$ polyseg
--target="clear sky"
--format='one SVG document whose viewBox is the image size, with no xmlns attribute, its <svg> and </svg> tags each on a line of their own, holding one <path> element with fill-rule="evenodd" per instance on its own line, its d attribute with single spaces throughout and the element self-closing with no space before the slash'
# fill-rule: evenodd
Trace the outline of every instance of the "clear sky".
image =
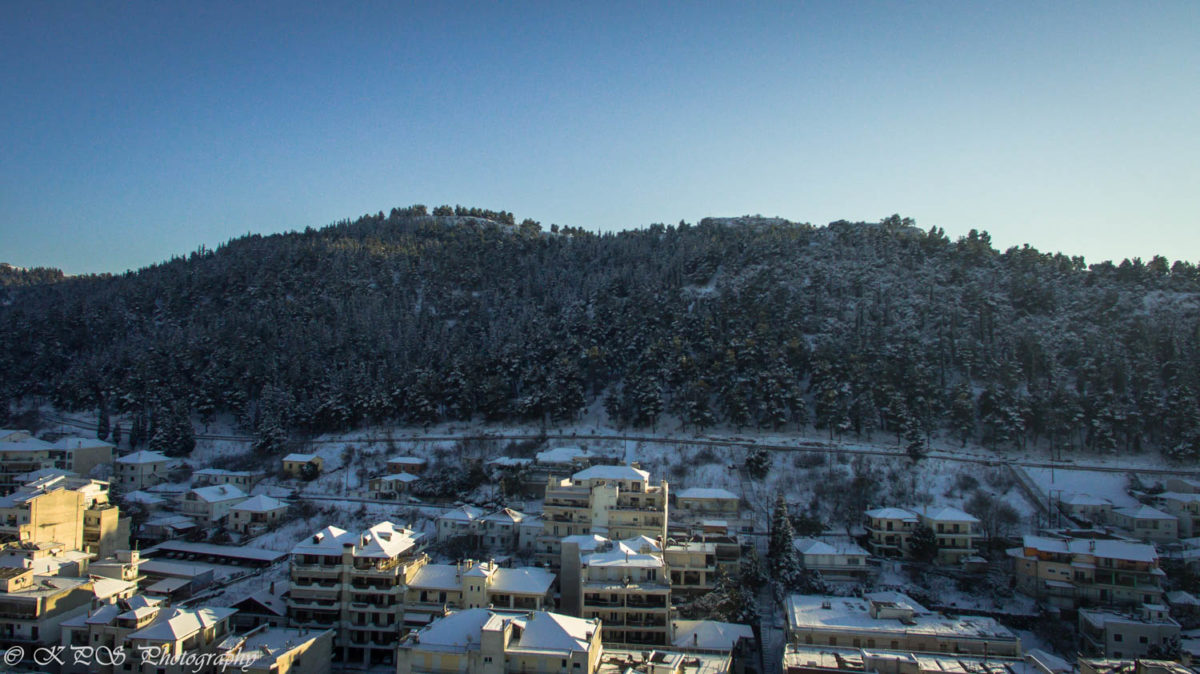
<svg viewBox="0 0 1200 674">
<path fill-rule="evenodd" d="M 48 2 L 11 0 L 0 5 L 0 260 L 21 266 L 58 266 L 70 273 L 124 271 L 245 234 L 318 226 L 395 206 L 450 203 L 513 211 L 518 216 L 601 231 L 756 212 L 820 225 L 836 219 L 875 220 L 896 212 L 957 237 L 974 228 L 989 230 L 997 247 L 1021 244 L 1086 256 L 1088 262 L 1158 254 L 1200 263 L 1200 2 L 627 2 L 332 3 L 280 2 Z"/>
</svg>

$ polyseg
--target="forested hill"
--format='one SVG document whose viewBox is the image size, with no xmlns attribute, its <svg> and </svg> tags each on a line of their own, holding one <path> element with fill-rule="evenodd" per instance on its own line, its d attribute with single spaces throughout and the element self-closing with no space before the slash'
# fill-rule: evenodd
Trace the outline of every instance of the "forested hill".
<svg viewBox="0 0 1200 674">
<path fill-rule="evenodd" d="M 935 432 L 1005 448 L 1031 443 L 1115 453 L 1159 450 L 1184 459 L 1200 455 L 1200 276 L 1193 265 L 1162 260 L 1084 266 L 1083 260 L 1021 247 L 997 252 L 984 232 L 952 241 L 939 230 L 923 231 L 894 215 L 880 223 L 834 223 L 823 228 L 753 217 L 597 235 L 571 229 L 544 233 L 534 221 L 515 224 L 510 213 L 440 209 L 430 216 L 417 206 L 305 232 L 243 238 L 125 276 L 59 279 L 0 287 L 0 412 L 43 395 L 61 408 L 121 411 L 145 418 L 234 412 L 269 445 L 286 429 L 333 430 L 386 419 L 422 425 L 450 419 L 571 420 L 598 399 L 617 423 L 634 428 L 681 422 L 691 429 L 719 424 L 768 429 L 813 426 L 838 436 L 893 436 L 914 445 Z"/>
</svg>

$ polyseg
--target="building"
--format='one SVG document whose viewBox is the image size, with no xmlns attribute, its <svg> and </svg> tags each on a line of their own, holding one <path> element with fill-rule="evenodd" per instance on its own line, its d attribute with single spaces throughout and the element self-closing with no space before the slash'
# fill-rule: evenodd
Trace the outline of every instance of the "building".
<svg viewBox="0 0 1200 674">
<path fill-rule="evenodd" d="M 1161 586 L 1166 574 L 1159 568 L 1157 552 L 1153 546 L 1121 540 L 1037 536 L 1025 535 L 1022 547 L 1009 549 L 1006 554 L 1013 559 L 1017 589 L 1030 596 L 1055 606 L 1075 609 L 1081 604 L 1105 606 L 1131 606 L 1161 603 L 1163 591 Z"/>
<path fill-rule="evenodd" d="M 257 495 L 240 502 L 230 508 L 226 525 L 231 529 L 252 536 L 256 536 L 266 532 L 272 526 L 284 519 L 289 507 L 287 503 L 266 495 Z"/>
<path fill-rule="evenodd" d="M 33 569 L 0 567 L 0 650 L 16 646 L 27 648 L 38 645 L 54 645 L 60 642 L 61 624 L 70 618 L 86 613 L 94 598 L 92 581 L 86 579 L 37 575 Z"/>
<path fill-rule="evenodd" d="M 117 458 L 114 463 L 116 484 L 125 492 L 145 489 L 166 481 L 168 468 L 172 460 L 158 452 L 142 450 Z"/>
<path fill-rule="evenodd" d="M 127 648 L 127 636 L 151 624 L 158 618 L 163 607 L 161 599 L 136 594 L 135 596 L 96 606 L 61 623 L 60 644 L 66 648 L 103 648 L 111 652 Z M 110 661 L 98 662 L 94 660 L 69 658 L 62 671 L 72 674 L 91 672 L 102 674 L 131 671 L 135 661 L 140 661 L 136 653 L 127 653 L 131 668 L 114 667 Z"/>
<path fill-rule="evenodd" d="M 819 572 L 823 579 L 861 581 L 867 579 L 872 570 L 868 563 L 869 553 L 849 539 L 833 539 L 823 540 L 812 538 L 794 539 L 793 544 L 797 552 L 802 566 L 807 569 Z"/>
<path fill-rule="evenodd" d="M 389 522 L 382 522 L 359 533 L 352 533 L 336 527 L 326 527 L 292 549 L 290 557 L 290 583 L 287 610 L 291 626 L 309 629 L 334 629 L 334 656 L 345 665 L 367 665 L 393 662 L 394 645 L 404 623 L 406 587 L 418 569 L 428 563 L 428 557 L 421 552 L 422 535 Z"/>
<path fill-rule="evenodd" d="M 452 510 L 444 512 L 436 518 L 437 536 L 437 543 L 444 543 L 454 539 L 465 538 L 474 542 L 478 534 L 477 522 L 485 514 L 484 510 L 471 505 L 464 505 Z"/>
<path fill-rule="evenodd" d="M 712 516 L 734 518 L 738 517 L 740 510 L 740 498 L 732 492 L 725 489 L 715 488 L 688 488 L 677 492 L 674 496 L 676 513 L 682 515 L 687 514 L 701 516 Z"/>
<path fill-rule="evenodd" d="M 244 634 L 235 634 L 228 637 L 218 645 L 217 650 L 223 657 L 223 662 L 231 663 L 229 669 L 247 674 L 328 674 L 332 669 L 331 658 L 334 634 L 332 630 L 307 630 L 261 625 Z"/>
<path fill-rule="evenodd" d="M 578 472 L 566 479 L 549 478 L 543 509 L 543 533 L 537 544 L 538 560 L 555 566 L 560 560 L 560 540 L 564 537 L 581 534 L 594 534 L 615 540 L 644 536 L 654 540 L 666 540 L 669 490 L 666 480 L 657 485 L 651 484 L 649 473 L 634 466 L 596 465 Z"/>
<path fill-rule="evenodd" d="M 979 529 L 979 519 L 959 509 L 951 507 L 935 507 L 910 510 L 899 508 L 884 508 L 869 510 L 865 514 L 868 519 L 867 529 L 870 537 L 871 552 L 877 556 L 906 557 L 911 556 L 910 542 L 913 531 L 921 524 L 933 530 L 937 543 L 937 562 L 944 564 L 958 564 L 965 558 L 976 554 L 978 544 L 983 537 Z"/>
<path fill-rule="evenodd" d="M 386 471 L 390 473 L 405 473 L 418 476 L 424 473 L 427 467 L 427 462 L 424 458 L 409 456 L 398 456 L 389 458 L 386 465 Z"/>
<path fill-rule="evenodd" d="M 231 619 L 235 609 L 220 607 L 188 609 L 167 607 L 158 611 L 155 619 L 145 626 L 129 634 L 124 640 L 131 653 L 142 653 L 149 649 L 159 657 L 137 658 L 130 670 L 142 674 L 192 674 L 197 666 L 183 657 L 217 652 L 218 646 L 232 632 Z"/>
<path fill-rule="evenodd" d="M 239 487 L 223 484 L 195 488 L 183 494 L 179 501 L 179 512 L 205 525 L 214 525 L 223 524 L 231 509 L 249 498 Z"/>
<path fill-rule="evenodd" d="M 8 440 L 0 442 L 0 494 L 10 493 L 22 483 L 17 478 L 31 472 L 53 467 L 54 460 L 51 456 L 52 444 L 29 436 L 27 432 L 11 432 Z"/>
<path fill-rule="evenodd" d="M 1157 495 L 1156 499 L 1162 510 L 1176 518 L 1177 522 L 1177 530 L 1179 538 L 1189 538 L 1200 535 L 1200 493 L 1182 492 L 1166 492 Z"/>
<path fill-rule="evenodd" d="M 504 508 L 496 512 L 483 516 L 477 520 L 480 544 L 489 549 L 510 552 L 517 552 L 520 548 L 520 525 L 526 516 L 521 512 L 508 508 Z"/>
<path fill-rule="evenodd" d="M 282 458 L 282 470 L 285 476 L 293 478 L 301 478 L 305 476 L 305 471 L 314 471 L 318 475 L 323 472 L 324 462 L 323 458 L 317 455 L 313 454 L 291 453 Z M 312 468 L 305 468 L 305 466 L 312 466 Z"/>
<path fill-rule="evenodd" d="M 1074 493 L 1059 501 L 1059 507 L 1067 515 L 1078 521 L 1094 524 L 1102 524 L 1108 521 L 1114 505 L 1107 499 L 1082 493 Z"/>
<path fill-rule="evenodd" d="M 87 577 L 91 557 L 88 553 L 72 549 L 61 543 L 55 542 L 7 542 L 0 545 L 0 567 L 7 567 L 31 570 L 38 576 Z"/>
<path fill-rule="evenodd" d="M 783 656 L 782 674 L 868 674 L 872 673 L 885 674 L 1071 674 L 1075 670 L 1069 665 L 1064 669 L 1049 669 L 1040 663 L 1049 658 L 1036 659 L 1032 657 L 1020 658 L 957 654 L 914 653 L 879 649 L 840 648 L 786 644 Z M 1059 658 L 1053 658 L 1057 667 Z"/>
<path fill-rule="evenodd" d="M 80 476 L 87 477 L 95 467 L 112 463 L 116 445 L 94 438 L 64 437 L 57 440 L 51 444 L 50 456 L 54 463 L 53 467 L 73 472 Z"/>
<path fill-rule="evenodd" d="M 809 595 L 790 595 L 785 604 L 789 641 L 800 646 L 819 646 L 879 649 L 917 653 L 939 653 L 1020 657 L 1022 644 L 1017 636 L 992 618 L 973 616 L 948 617 L 928 610 L 903 593 L 879 592 L 866 595 L 862 598 Z"/>
<path fill-rule="evenodd" d="M 747 671 L 762 671 L 758 665 L 761 655 L 761 649 L 751 627 L 746 625 L 707 620 L 675 620 L 673 624 L 674 641 L 672 648 L 677 651 L 689 654 L 712 654 L 723 655 L 731 659 L 726 669 L 743 674 Z"/>
<path fill-rule="evenodd" d="M 286 581 L 271 582 L 268 588 L 244 597 L 229 606 L 238 610 L 234 617 L 234 628 L 243 633 L 263 625 L 275 627 L 287 627 L 287 607 L 286 596 L 291 584 Z"/>
<path fill-rule="evenodd" d="M 375 499 L 395 498 L 400 495 L 407 493 L 412 483 L 420 479 L 416 474 L 405 472 L 394 473 L 370 479 L 368 483 L 369 497 Z"/>
<path fill-rule="evenodd" d="M 267 476 L 264 471 L 235 471 L 212 468 L 198 469 L 192 473 L 193 486 L 228 485 L 236 486 L 244 491 L 248 491 L 258 482 Z"/>
<path fill-rule="evenodd" d="M 728 653 L 717 653 L 693 650 L 686 652 L 676 649 L 669 650 L 658 648 L 647 650 L 614 648 L 606 646 L 596 674 L 728 674 L 733 671 L 731 657 Z"/>
<path fill-rule="evenodd" d="M 397 653 L 397 674 L 546 674 L 568 672 L 579 674 L 595 674 L 603 652 L 600 621 L 583 619 L 541 611 L 518 614 L 507 614 L 480 608 L 452 613 L 433 622 L 421 630 L 410 633 L 399 645 Z"/>
<path fill-rule="evenodd" d="M 84 512 L 86 508 L 86 496 L 84 492 L 65 488 L 62 477 L 21 486 L 6 496 L 0 497 L 0 536 L 5 540 L 29 543 L 48 542 L 62 543 L 72 550 L 84 550 Z"/>
<path fill-rule="evenodd" d="M 560 587 L 564 610 L 571 611 L 577 609 L 581 618 L 603 620 L 605 643 L 639 648 L 646 645 L 667 646 L 672 642 L 671 617 L 671 578 L 660 547 L 657 542 L 642 536 L 614 542 L 596 538 L 579 537 L 563 540 Z"/>
<path fill-rule="evenodd" d="M 1175 516 L 1146 505 L 1141 505 L 1132 507 L 1112 509 L 1110 519 L 1110 524 L 1132 537 L 1146 542 L 1157 543 L 1175 541 L 1179 539 L 1179 523 Z"/>
<path fill-rule="evenodd" d="M 1181 631 L 1180 624 L 1168 616 L 1168 607 L 1160 605 L 1144 605 L 1129 613 L 1120 613 L 1106 610 L 1082 609 L 1078 611 L 1079 630 L 1081 653 L 1089 656 L 1120 659 L 1125 658 L 1164 657 L 1178 648 Z"/>
<path fill-rule="evenodd" d="M 670 542 L 662 548 L 662 554 L 671 589 L 673 603 L 679 603 L 696 598 L 715 589 L 722 569 L 718 562 L 717 551 L 718 544 L 696 540 L 686 540 L 679 542 Z"/>
<path fill-rule="evenodd" d="M 410 627 L 423 625 L 449 609 L 494 608 L 498 610 L 544 610 L 549 606 L 555 577 L 553 573 L 538 567 L 504 568 L 493 562 L 479 562 L 468 560 L 455 564 L 430 564 L 426 557 L 408 580 L 404 595 L 405 613 L 405 624 Z"/>
</svg>

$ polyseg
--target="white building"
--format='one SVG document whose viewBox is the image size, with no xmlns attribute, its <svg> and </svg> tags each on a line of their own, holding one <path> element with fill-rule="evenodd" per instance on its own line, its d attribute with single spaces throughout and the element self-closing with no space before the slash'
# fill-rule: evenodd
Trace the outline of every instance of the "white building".
<svg viewBox="0 0 1200 674">
<path fill-rule="evenodd" d="M 802 566 L 807 569 L 819 572 L 823 578 L 833 580 L 863 580 L 869 575 L 871 570 L 868 564 L 869 553 L 852 541 L 845 539 L 832 539 L 824 540 L 813 538 L 800 538 L 794 540 L 793 544 L 799 556 Z"/>
<path fill-rule="evenodd" d="M 232 508 L 248 498 L 245 492 L 233 485 L 224 484 L 197 488 L 188 491 L 179 499 L 179 509 L 182 514 L 193 518 L 202 523 L 210 525 L 222 524 Z"/>
<path fill-rule="evenodd" d="M 167 474 L 171 459 L 158 452 L 142 450 L 115 459 L 115 475 L 114 482 L 124 491 L 142 490 L 158 484 L 167 480 Z"/>
<path fill-rule="evenodd" d="M 259 535 L 285 517 L 289 507 L 287 503 L 266 495 L 256 495 L 233 505 L 229 510 L 228 525 L 230 529 L 253 536 Z"/>
</svg>

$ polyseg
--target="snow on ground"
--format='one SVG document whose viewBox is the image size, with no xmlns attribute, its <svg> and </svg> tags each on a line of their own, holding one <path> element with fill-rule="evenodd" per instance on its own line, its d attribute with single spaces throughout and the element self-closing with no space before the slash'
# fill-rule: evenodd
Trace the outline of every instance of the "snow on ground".
<svg viewBox="0 0 1200 674">
<path fill-rule="evenodd" d="M 1126 491 L 1129 480 L 1128 473 L 1119 473 L 1073 469 L 1045 468 L 1030 468 L 1024 470 L 1047 497 L 1052 496 L 1066 498 L 1075 494 L 1085 494 L 1110 500 L 1115 507 L 1137 506 L 1139 502 Z"/>
</svg>

